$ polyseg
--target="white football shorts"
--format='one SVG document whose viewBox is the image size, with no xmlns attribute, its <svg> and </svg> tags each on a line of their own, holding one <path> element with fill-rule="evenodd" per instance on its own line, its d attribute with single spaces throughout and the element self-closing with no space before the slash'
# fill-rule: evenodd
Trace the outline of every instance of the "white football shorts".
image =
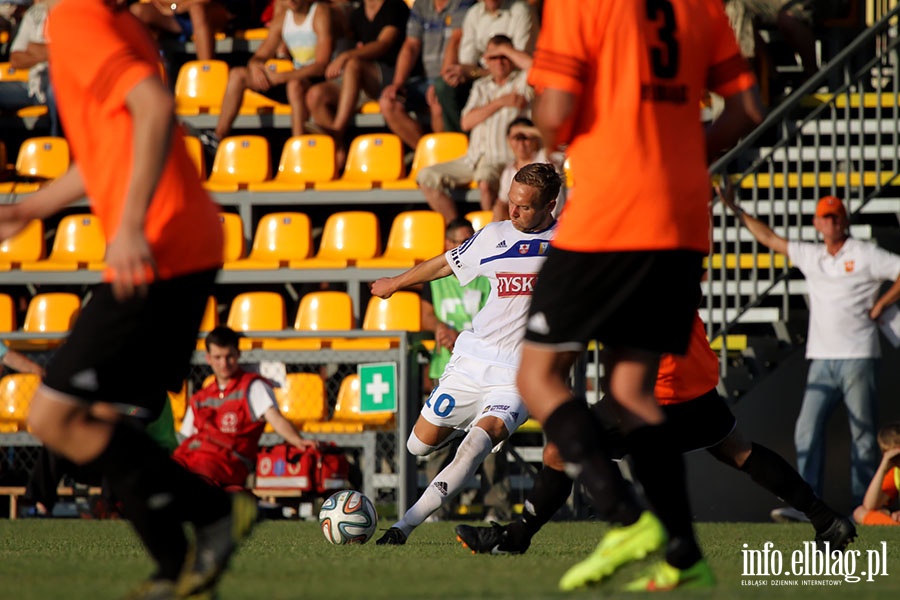
<svg viewBox="0 0 900 600">
<path fill-rule="evenodd" d="M 528 419 L 528 413 L 515 383 L 517 369 L 489 364 L 468 357 L 453 355 L 437 385 L 422 408 L 421 415 L 430 423 L 436 426 L 467 430 L 483 417 L 492 416 L 502 420 L 510 434 Z"/>
</svg>

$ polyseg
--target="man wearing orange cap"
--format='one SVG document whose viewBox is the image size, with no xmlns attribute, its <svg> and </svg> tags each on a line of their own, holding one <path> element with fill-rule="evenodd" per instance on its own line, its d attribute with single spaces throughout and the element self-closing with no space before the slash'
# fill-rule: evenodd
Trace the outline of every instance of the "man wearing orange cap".
<svg viewBox="0 0 900 600">
<path fill-rule="evenodd" d="M 876 373 L 880 353 L 877 322 L 887 307 L 900 299 L 900 257 L 871 243 L 850 238 L 848 214 L 841 200 L 830 195 L 818 201 L 813 224 L 822 237 L 822 243 L 789 241 L 777 235 L 765 224 L 749 215 L 735 204 L 733 187 L 719 196 L 731 208 L 759 243 L 786 255 L 805 277 L 810 301 L 808 337 L 806 355 L 810 362 L 806 389 L 795 429 L 798 470 L 820 498 L 823 490 L 825 436 L 827 420 L 841 397 L 847 409 L 851 435 L 851 488 L 854 504 L 861 501 L 880 461 L 880 452 L 876 437 Z M 892 281 L 893 285 L 883 294 L 879 294 L 882 281 Z"/>
</svg>

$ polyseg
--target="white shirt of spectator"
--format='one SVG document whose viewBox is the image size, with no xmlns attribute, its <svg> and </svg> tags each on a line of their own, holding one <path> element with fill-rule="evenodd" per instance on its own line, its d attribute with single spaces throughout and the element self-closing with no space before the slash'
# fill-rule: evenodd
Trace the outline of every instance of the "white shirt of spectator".
<svg viewBox="0 0 900 600">
<path fill-rule="evenodd" d="M 248 398 L 251 412 L 255 420 L 258 421 L 262 419 L 264 414 L 269 408 L 278 406 L 273 389 L 262 380 L 256 380 L 250 383 L 248 390 Z M 187 408 L 179 433 L 186 437 L 193 435 L 197 432 L 193 422 L 194 418 L 190 404 Z"/>
<path fill-rule="evenodd" d="M 531 7 L 523 0 L 503 0 L 497 13 L 492 14 L 487 11 L 483 2 L 476 2 L 467 12 L 463 22 L 459 53 L 459 64 L 483 64 L 483 54 L 487 47 L 487 43 L 493 36 L 502 34 L 508 36 L 516 49 L 532 52 L 534 39 Z"/>
<path fill-rule="evenodd" d="M 792 263 L 805 275 L 810 301 L 810 317 L 806 355 L 807 359 L 844 359 L 881 357 L 877 323 L 869 318 L 869 312 L 878 297 L 882 281 L 896 281 L 900 274 L 900 257 L 881 248 L 873 243 L 856 240 L 848 238 L 834 257 L 828 253 L 824 244 L 793 241 L 788 242 L 788 254 Z"/>
<path fill-rule="evenodd" d="M 10 52 L 26 52 L 29 43 L 35 43 L 46 44 L 45 34 L 45 22 L 49 11 L 45 3 L 32 5 L 25 13 L 15 37 L 10 47 Z M 45 61 L 34 65 L 29 69 L 28 86 L 28 93 L 41 104 L 45 104 L 47 100 L 44 91 L 46 85 L 48 63 Z"/>
<path fill-rule="evenodd" d="M 513 368 L 518 366 L 528 310 L 537 276 L 544 262 L 556 225 L 538 233 L 525 233 L 518 230 L 508 221 L 490 223 L 461 245 L 445 253 L 448 263 L 462 285 L 466 285 L 478 276 L 485 276 L 490 280 L 491 291 L 485 304 L 473 319 L 472 329 L 461 332 L 454 346 L 454 353 L 488 363 Z"/>
<path fill-rule="evenodd" d="M 481 160 L 502 165 L 512 161 L 514 157 L 506 139 L 506 132 L 510 122 L 520 116 L 530 116 L 530 107 L 521 112 L 515 106 L 507 106 L 498 110 L 471 130 L 469 137 L 469 144 L 465 162 L 472 168 Z M 462 111 L 463 116 L 473 109 L 486 106 L 497 97 L 511 93 L 516 93 L 525 97 L 530 105 L 534 98 L 534 91 L 527 83 L 527 71 L 518 70 L 512 72 L 503 84 L 498 84 L 489 76 L 480 78 L 475 81 L 465 106 Z"/>
</svg>

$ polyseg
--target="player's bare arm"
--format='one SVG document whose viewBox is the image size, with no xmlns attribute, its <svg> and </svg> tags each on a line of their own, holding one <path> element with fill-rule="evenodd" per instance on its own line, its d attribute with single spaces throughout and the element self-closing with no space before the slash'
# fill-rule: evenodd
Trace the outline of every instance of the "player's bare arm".
<svg viewBox="0 0 900 600">
<path fill-rule="evenodd" d="M 418 284 L 432 281 L 453 274 L 444 254 L 441 254 L 417 265 L 395 277 L 381 278 L 372 283 L 370 288 L 373 295 L 386 299 L 399 290 Z"/>
<path fill-rule="evenodd" d="M 573 94 L 558 89 L 546 88 L 535 99 L 533 113 L 534 122 L 542 134 L 545 147 L 549 153 L 568 143 L 571 133 L 572 120 L 576 99 Z"/>
<path fill-rule="evenodd" d="M 737 217 L 747 228 L 759 243 L 777 252 L 787 255 L 788 243 L 786 239 L 779 236 L 767 225 L 758 219 L 750 215 L 737 205 L 735 201 L 735 194 L 733 185 L 729 183 L 724 192 L 719 185 L 716 186 L 716 192 L 721 200 L 728 208 L 732 210 Z"/>
<path fill-rule="evenodd" d="M 153 257 L 144 233 L 144 219 L 166 161 L 174 125 L 174 99 L 157 76 L 151 76 L 138 83 L 126 96 L 126 106 L 132 116 L 133 132 L 133 168 L 120 222 L 107 250 L 106 261 L 113 273 L 113 291 L 118 298 L 128 298 L 137 291 L 143 294 L 152 277 Z"/>
<path fill-rule="evenodd" d="M 0 206 L 0 241 L 9 239 L 18 233 L 33 219 L 44 219 L 54 214 L 64 207 L 84 197 L 85 189 L 81 175 L 76 165 L 72 164 L 67 172 L 46 186 L 29 196 L 22 202 L 8 205 Z"/>
</svg>

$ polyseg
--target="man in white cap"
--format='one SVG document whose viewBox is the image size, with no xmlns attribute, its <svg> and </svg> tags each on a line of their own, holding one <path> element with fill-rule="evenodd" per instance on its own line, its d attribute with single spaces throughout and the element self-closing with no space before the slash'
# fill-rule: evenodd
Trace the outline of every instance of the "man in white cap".
<svg viewBox="0 0 900 600">
<path fill-rule="evenodd" d="M 900 298 L 900 257 L 879 247 L 874 243 L 850 238 L 848 214 L 841 199 L 828 195 L 818 201 L 813 224 L 822 237 L 822 243 L 789 241 L 777 235 L 765 224 L 748 214 L 735 204 L 733 188 L 722 194 L 724 204 L 731 208 L 759 243 L 787 256 L 806 278 L 810 304 L 806 356 L 810 361 L 805 393 L 795 429 L 798 471 L 821 498 L 823 489 L 826 423 L 835 406 L 842 398 L 847 410 L 851 436 L 851 490 L 854 504 L 862 499 L 879 463 L 880 450 L 876 439 L 877 425 L 876 375 L 879 357 L 878 322 L 887 308 Z M 879 294 L 882 281 L 892 281 L 893 285 L 883 294 Z"/>
</svg>

